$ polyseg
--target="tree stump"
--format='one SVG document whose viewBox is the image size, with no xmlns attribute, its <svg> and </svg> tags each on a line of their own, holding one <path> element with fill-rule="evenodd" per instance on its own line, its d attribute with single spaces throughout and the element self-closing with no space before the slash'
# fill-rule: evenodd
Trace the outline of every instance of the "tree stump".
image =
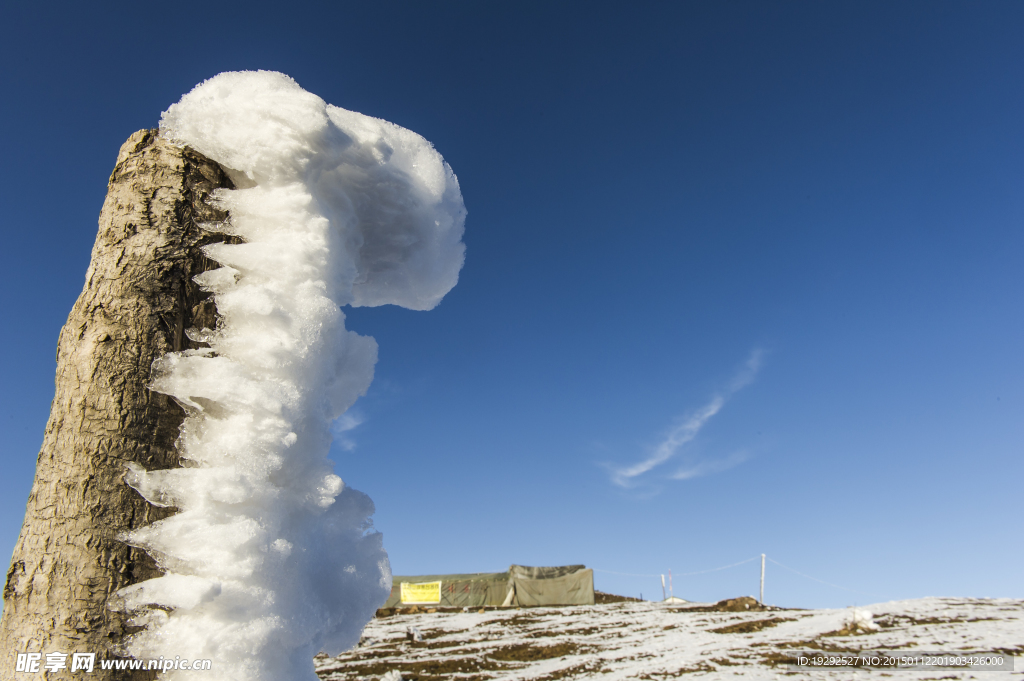
<svg viewBox="0 0 1024 681">
<path fill-rule="evenodd" d="M 223 221 L 226 215 L 205 203 L 213 189 L 233 186 L 222 167 L 191 149 L 179 147 L 159 137 L 156 129 L 134 133 L 120 150 L 100 215 L 98 233 L 84 287 L 59 335 L 54 396 L 23 525 L 6 578 L 0 636 L 0 679 L 45 678 L 40 674 L 15 674 L 16 653 L 46 652 L 68 652 L 67 669 L 45 674 L 46 679 L 82 679 L 81 672 L 70 674 L 72 652 L 96 652 L 97 666 L 90 680 L 154 678 L 154 672 L 100 672 L 98 659 L 116 656 L 117 645 L 130 630 L 124 614 L 107 609 L 108 598 L 118 589 L 161 574 L 151 556 L 118 540 L 120 534 L 170 515 L 175 510 L 153 507 L 123 481 L 128 461 L 152 470 L 180 466 L 175 441 L 185 413 L 171 398 L 148 390 L 152 362 L 168 352 L 201 346 L 186 337 L 189 327 L 214 328 L 218 319 L 213 300 L 192 281 L 195 275 L 218 266 L 203 255 L 202 245 L 232 239 L 200 229 L 199 223 Z"/>
</svg>

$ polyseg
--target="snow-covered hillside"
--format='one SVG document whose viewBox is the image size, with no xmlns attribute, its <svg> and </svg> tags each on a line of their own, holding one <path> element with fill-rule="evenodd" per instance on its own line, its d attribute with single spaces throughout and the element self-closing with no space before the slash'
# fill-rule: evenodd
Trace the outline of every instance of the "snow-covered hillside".
<svg viewBox="0 0 1024 681">
<path fill-rule="evenodd" d="M 574 678 L 627 679 L 657 679 L 688 676 L 716 679 L 767 679 L 795 677 L 830 679 L 891 675 L 904 679 L 1024 678 L 1024 659 L 1017 657 L 1014 674 L 996 671 L 806 669 L 786 665 L 797 651 L 845 653 L 872 650 L 934 652 L 998 651 L 1007 655 L 1024 655 L 1024 601 L 1004 599 L 925 598 L 840 610 L 778 610 L 722 612 L 703 605 L 669 606 L 653 603 L 620 603 L 590 606 L 451 612 L 417 612 L 377 618 L 367 626 L 359 648 L 334 658 L 319 656 L 315 663 L 323 681 L 377 679 L 397 671 L 404 679 L 517 680 L 551 681 Z"/>
</svg>

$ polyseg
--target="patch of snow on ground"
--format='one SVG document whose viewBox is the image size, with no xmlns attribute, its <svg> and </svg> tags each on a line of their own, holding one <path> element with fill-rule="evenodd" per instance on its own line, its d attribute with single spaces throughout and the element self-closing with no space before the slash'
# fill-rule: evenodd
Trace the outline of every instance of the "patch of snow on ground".
<svg viewBox="0 0 1024 681">
<path fill-rule="evenodd" d="M 681 607 L 650 603 L 622 603 L 590 606 L 401 614 L 376 619 L 367 626 L 361 647 L 335 657 L 317 656 L 317 672 L 324 681 L 379 679 L 395 671 L 408 681 L 432 678 L 505 681 L 598 678 L 604 680 L 673 678 L 692 675 L 710 679 L 772 679 L 788 677 L 830 679 L 885 675 L 908 681 L 929 679 L 1008 678 L 1009 672 L 975 672 L 952 670 L 824 670 L 788 667 L 783 660 L 797 651 L 850 652 L 866 651 L 937 652 L 998 651 L 1017 656 L 1014 677 L 1024 676 L 1024 601 L 1004 599 L 929 598 L 878 604 L 862 609 L 814 610 L 777 610 L 753 612 L 706 612 L 691 604 Z M 423 632 L 421 641 L 408 640 L 410 627 Z"/>
</svg>

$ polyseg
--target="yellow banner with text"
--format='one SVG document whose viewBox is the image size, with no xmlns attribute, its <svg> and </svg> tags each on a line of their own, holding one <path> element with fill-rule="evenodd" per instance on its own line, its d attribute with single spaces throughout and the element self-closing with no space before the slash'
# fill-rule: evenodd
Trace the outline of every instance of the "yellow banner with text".
<svg viewBox="0 0 1024 681">
<path fill-rule="evenodd" d="M 401 592 L 401 602 L 412 604 L 435 604 L 440 602 L 441 581 L 425 583 L 409 583 L 403 582 L 400 584 Z"/>
</svg>

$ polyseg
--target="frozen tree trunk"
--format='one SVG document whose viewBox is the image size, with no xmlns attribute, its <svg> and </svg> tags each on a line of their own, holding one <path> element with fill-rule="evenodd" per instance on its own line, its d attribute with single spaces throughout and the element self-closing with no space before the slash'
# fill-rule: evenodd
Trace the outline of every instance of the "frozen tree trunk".
<svg viewBox="0 0 1024 681">
<path fill-rule="evenodd" d="M 130 630 L 122 614 L 107 609 L 107 600 L 117 589 L 161 574 L 151 557 L 117 540 L 118 534 L 167 516 L 175 510 L 153 507 L 122 481 L 128 461 L 152 470 L 179 466 L 174 444 L 185 413 L 169 397 L 148 390 L 152 361 L 170 351 L 199 346 L 184 333 L 191 327 L 215 327 L 217 316 L 212 300 L 191 281 L 194 275 L 217 266 L 202 255 L 201 246 L 226 239 L 201 230 L 196 223 L 224 220 L 225 215 L 204 202 L 214 188 L 233 186 L 221 167 L 189 148 L 180 148 L 158 137 L 154 129 L 133 134 L 121 149 L 109 183 L 85 285 L 59 336 L 54 396 L 23 525 L 6 578 L 0 637 L 0 679 L 43 678 L 43 674 L 14 674 L 17 652 L 97 652 L 97 667 L 90 679 L 151 678 L 152 673 L 99 671 L 98 659 L 116 656 L 115 648 Z M 70 675 L 71 655 L 65 670 L 45 675 L 49 679 L 82 678 L 81 672 Z"/>
</svg>

